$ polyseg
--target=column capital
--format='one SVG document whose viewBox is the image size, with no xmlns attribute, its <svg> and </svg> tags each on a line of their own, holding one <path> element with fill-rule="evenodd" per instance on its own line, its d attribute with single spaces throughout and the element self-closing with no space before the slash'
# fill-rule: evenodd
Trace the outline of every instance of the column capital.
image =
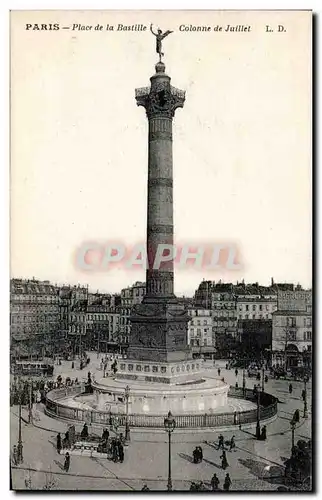
<svg viewBox="0 0 322 500">
<path fill-rule="evenodd" d="M 159 81 L 153 81 L 151 87 L 145 87 L 136 89 L 135 96 L 138 106 L 142 106 L 145 108 L 148 119 L 156 117 L 163 117 L 171 119 L 173 118 L 177 108 L 183 108 L 185 99 L 185 92 L 170 85 L 170 78 L 168 79 L 163 79 Z"/>
</svg>

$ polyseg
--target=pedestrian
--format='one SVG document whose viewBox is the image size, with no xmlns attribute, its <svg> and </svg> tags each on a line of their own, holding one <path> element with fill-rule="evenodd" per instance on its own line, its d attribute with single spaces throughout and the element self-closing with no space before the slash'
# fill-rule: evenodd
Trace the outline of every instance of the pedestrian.
<svg viewBox="0 0 322 500">
<path fill-rule="evenodd" d="M 222 459 L 222 469 L 225 470 L 228 466 L 228 460 L 227 462 L 226 452 L 223 450 L 222 454 L 220 458 Z"/>
<path fill-rule="evenodd" d="M 116 440 L 114 437 L 112 440 L 111 446 L 112 456 L 112 460 L 116 463 L 118 460 L 118 456 L 117 449 Z"/>
<path fill-rule="evenodd" d="M 265 375 L 265 383 L 268 383 L 268 377 L 269 376 Z"/>
<path fill-rule="evenodd" d="M 217 371 L 218 372 L 218 376 L 220 376 L 221 371 L 219 367 Z"/>
<path fill-rule="evenodd" d="M 123 445 L 119 440 L 118 445 L 118 455 L 120 463 L 123 463 L 124 459 L 124 449 Z"/>
<path fill-rule="evenodd" d="M 68 452 L 67 452 L 65 456 L 64 469 L 67 473 L 69 471 L 70 465 L 70 456 Z"/>
<path fill-rule="evenodd" d="M 235 442 L 235 436 L 232 436 L 231 440 L 230 441 L 230 451 L 236 447 Z"/>
<path fill-rule="evenodd" d="M 59 432 L 57 435 L 57 446 L 56 446 L 58 454 L 62 453 L 61 452 L 62 446 L 61 436 Z"/>
<path fill-rule="evenodd" d="M 238 374 L 238 370 L 236 367 L 235 371 L 235 375 L 237 378 Z"/>
<path fill-rule="evenodd" d="M 81 432 L 81 438 L 84 440 L 88 438 L 88 427 L 86 423 L 85 423 Z"/>
<path fill-rule="evenodd" d="M 211 479 L 211 483 L 212 491 L 214 491 L 218 490 L 219 484 L 220 482 L 216 474 L 214 474 Z"/>
<path fill-rule="evenodd" d="M 263 426 L 261 432 L 260 439 L 262 440 L 266 440 L 267 436 L 266 431 L 266 426 Z"/>
<path fill-rule="evenodd" d="M 69 431 L 67 430 L 65 434 L 65 437 L 63 441 L 63 447 L 65 448 L 69 448 L 70 444 L 69 437 Z"/>
<path fill-rule="evenodd" d="M 291 396 L 293 389 L 293 387 L 291 383 L 289 385 L 289 393 Z"/>
<path fill-rule="evenodd" d="M 202 446 L 199 446 L 197 447 L 198 451 L 198 458 L 199 462 L 202 462 L 203 460 L 203 451 L 201 447 Z"/>
<path fill-rule="evenodd" d="M 218 449 L 220 449 L 220 448 L 224 449 L 224 438 L 222 434 L 220 434 L 218 438 Z"/>
<path fill-rule="evenodd" d="M 194 464 L 198 463 L 198 455 L 199 455 L 197 447 L 193 450 L 193 463 L 196 463 Z"/>
<path fill-rule="evenodd" d="M 71 368 L 74 369 L 74 361 L 72 361 L 72 363 Z"/>
<path fill-rule="evenodd" d="M 300 419 L 300 412 L 298 408 L 297 410 L 295 410 L 293 417 L 293 421 L 297 423 L 299 423 Z"/>
<path fill-rule="evenodd" d="M 104 428 L 103 431 L 102 436 L 102 440 L 103 442 L 107 442 L 109 438 L 109 432 L 107 428 Z"/>
<path fill-rule="evenodd" d="M 14 465 L 18 465 L 18 450 L 16 445 L 14 445 L 13 448 L 13 461 Z"/>
<path fill-rule="evenodd" d="M 238 382 L 236 380 L 235 387 L 237 390 L 239 386 L 238 387 Z"/>
<path fill-rule="evenodd" d="M 231 484 L 231 480 L 228 472 L 225 477 L 224 486 L 223 485 L 224 491 L 229 491 Z"/>
</svg>

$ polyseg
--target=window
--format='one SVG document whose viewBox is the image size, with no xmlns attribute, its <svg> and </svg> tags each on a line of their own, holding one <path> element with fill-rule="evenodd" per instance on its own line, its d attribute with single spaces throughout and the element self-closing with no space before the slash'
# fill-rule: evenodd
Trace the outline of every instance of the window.
<svg viewBox="0 0 322 500">
<path fill-rule="evenodd" d="M 304 332 L 304 340 L 308 341 L 312 341 L 312 332 L 308 331 L 306 332 Z"/>
<path fill-rule="evenodd" d="M 249 309 L 249 305 L 246 305 L 246 311 L 250 310 Z"/>
<path fill-rule="evenodd" d="M 248 319 L 249 317 L 249 315 L 247 313 L 245 316 L 245 319 Z"/>
<path fill-rule="evenodd" d="M 290 332 L 289 333 L 289 340 L 291 341 L 295 341 L 296 339 L 296 331 L 292 331 Z"/>
<path fill-rule="evenodd" d="M 311 323 L 311 319 L 312 318 L 308 317 L 304 319 L 304 325 L 307 326 L 311 326 L 312 322 Z"/>
<path fill-rule="evenodd" d="M 259 310 L 262 311 L 262 305 L 260 303 L 259 307 Z"/>
<path fill-rule="evenodd" d="M 253 311 L 257 310 L 256 309 L 256 305 L 254 303 L 253 305 Z"/>
<path fill-rule="evenodd" d="M 254 315 L 253 313 L 252 318 L 255 319 L 256 317 L 255 313 Z"/>
<path fill-rule="evenodd" d="M 296 318 L 290 317 L 289 318 L 288 316 L 287 321 L 288 326 L 293 327 L 297 326 L 296 325 Z"/>
</svg>

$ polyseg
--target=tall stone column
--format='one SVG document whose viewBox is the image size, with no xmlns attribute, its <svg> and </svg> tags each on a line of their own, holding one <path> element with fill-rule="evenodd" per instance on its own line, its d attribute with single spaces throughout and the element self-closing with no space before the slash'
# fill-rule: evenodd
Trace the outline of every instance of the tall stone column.
<svg viewBox="0 0 322 500">
<path fill-rule="evenodd" d="M 152 86 L 136 89 L 136 103 L 145 108 L 149 123 L 148 184 L 147 223 L 147 243 L 148 265 L 146 276 L 146 295 L 141 304 L 133 308 L 131 319 L 132 324 L 130 346 L 128 353 L 129 358 L 140 360 L 159 361 L 181 361 L 190 359 L 191 352 L 187 345 L 187 324 L 189 319 L 184 306 L 178 302 L 174 294 L 174 283 L 173 260 L 166 261 L 156 266 L 155 257 L 158 250 L 162 250 L 162 245 L 173 245 L 173 169 L 172 146 L 172 122 L 176 109 L 184 106 L 185 96 L 184 92 L 171 86 L 169 76 L 165 74 L 165 66 L 163 62 L 158 62 L 155 67 L 156 73 L 150 79 Z"/>
<path fill-rule="evenodd" d="M 173 289 L 174 287 L 173 260 L 162 262 L 158 266 L 155 258 L 157 250 L 162 251 L 162 245 L 173 245 L 173 169 L 172 146 L 172 121 L 176 109 L 183 106 L 186 94 L 170 85 L 170 77 L 165 74 L 165 64 L 159 61 L 156 65 L 156 74 L 151 77 L 151 88 L 137 89 L 136 94 L 137 105 L 145 107 L 149 125 L 149 132 L 148 143 L 149 147 L 148 166 L 148 194 L 147 217 L 147 244 L 148 266 L 146 275 L 147 299 L 168 299 L 174 297 Z M 168 253 L 164 249 L 164 254 Z"/>
</svg>

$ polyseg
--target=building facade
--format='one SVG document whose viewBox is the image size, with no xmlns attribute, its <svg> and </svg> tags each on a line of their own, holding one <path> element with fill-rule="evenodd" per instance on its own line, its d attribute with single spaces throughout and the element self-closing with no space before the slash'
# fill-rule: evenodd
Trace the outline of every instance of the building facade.
<svg viewBox="0 0 322 500">
<path fill-rule="evenodd" d="M 125 347 L 129 344 L 129 342 L 131 331 L 131 324 L 130 319 L 132 307 L 137 304 L 141 303 L 146 292 L 146 282 L 135 282 L 132 286 L 125 288 L 121 290 L 121 301 L 120 312 L 119 329 L 118 333 L 116 337 L 119 344 Z"/>
<path fill-rule="evenodd" d="M 273 314 L 272 337 L 272 366 L 283 366 L 287 368 L 293 368 L 303 366 L 311 367 L 312 343 L 312 294 L 311 290 L 297 290 L 293 291 L 279 291 L 278 296 L 278 308 Z"/>
<path fill-rule="evenodd" d="M 215 337 L 213 333 L 213 328 L 211 310 L 209 309 L 194 307 L 188 308 L 188 312 L 190 319 L 188 326 L 188 343 L 192 348 L 192 352 L 195 353 L 205 354 L 206 353 L 213 353 L 215 350 Z"/>
<path fill-rule="evenodd" d="M 22 347 L 24 355 L 39 353 L 46 355 L 51 355 L 53 342 L 60 330 L 60 314 L 58 289 L 48 281 L 12 279 L 10 283 L 10 326 L 11 346 L 12 354 L 18 357 Z"/>
</svg>

